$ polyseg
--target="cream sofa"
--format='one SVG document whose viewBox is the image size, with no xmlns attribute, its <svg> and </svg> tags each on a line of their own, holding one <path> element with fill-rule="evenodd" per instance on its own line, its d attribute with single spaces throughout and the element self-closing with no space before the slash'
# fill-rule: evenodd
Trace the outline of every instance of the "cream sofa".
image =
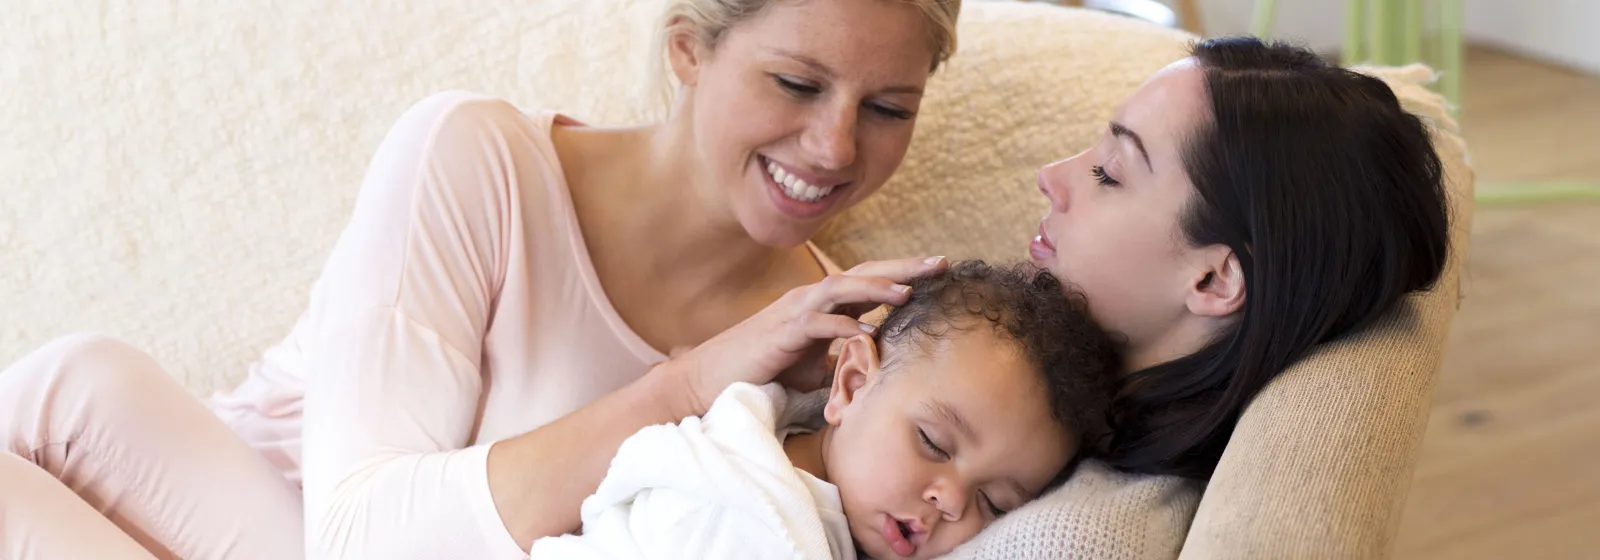
<svg viewBox="0 0 1600 560">
<path fill-rule="evenodd" d="M 441 89 L 466 89 L 502 96 L 524 107 L 556 107 L 593 124 L 634 122 L 651 114 L 637 103 L 649 30 L 659 1 L 587 0 L 499 1 L 455 5 L 412 0 L 337 2 L 216 3 L 193 0 L 23 3 L 0 21 L 0 219 L 0 361 L 6 364 L 52 337 L 84 329 L 112 333 L 148 350 L 197 395 L 238 381 L 258 352 L 287 331 L 349 210 L 366 160 L 389 125 L 409 104 Z M 1418 85 L 1419 69 L 1380 69 L 1413 108 L 1436 121 L 1456 200 L 1455 265 L 1435 292 L 1410 299 L 1373 330 L 1325 348 L 1275 381 L 1247 412 L 1216 476 L 1206 487 L 1180 554 L 1186 558 L 1371 558 L 1388 554 L 1405 497 L 1456 299 L 1473 183 L 1463 146 L 1438 100 Z M 1189 36 L 1115 17 L 1035 4 L 970 2 L 962 17 L 960 54 L 935 80 L 903 172 L 880 195 L 846 215 L 819 240 L 841 262 L 908 254 L 1018 258 L 1043 207 L 1031 181 L 1038 166 L 1086 148 L 1116 104 L 1153 70 L 1181 56 Z M 1171 557 L 1180 543 L 1147 545 L 1137 556 L 1104 549 L 1094 557 Z M 1083 542 L 1105 535 L 1063 535 Z"/>
</svg>

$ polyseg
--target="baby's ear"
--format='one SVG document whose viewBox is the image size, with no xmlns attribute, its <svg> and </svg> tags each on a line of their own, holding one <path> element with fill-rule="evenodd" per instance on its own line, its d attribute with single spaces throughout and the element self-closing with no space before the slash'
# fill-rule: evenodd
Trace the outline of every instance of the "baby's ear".
<svg viewBox="0 0 1600 560">
<path fill-rule="evenodd" d="M 856 398 L 859 391 L 871 377 L 877 376 L 880 369 L 880 361 L 876 344 L 871 336 L 863 334 L 846 339 L 840 348 L 837 362 L 835 366 L 833 382 L 829 390 L 829 398 L 824 408 L 824 417 L 829 424 L 836 425 L 841 423 L 844 411 Z"/>
</svg>

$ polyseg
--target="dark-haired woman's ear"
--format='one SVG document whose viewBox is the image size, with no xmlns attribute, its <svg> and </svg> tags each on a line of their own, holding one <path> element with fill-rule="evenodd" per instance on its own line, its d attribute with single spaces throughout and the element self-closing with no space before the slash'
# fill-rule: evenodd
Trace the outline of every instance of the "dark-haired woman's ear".
<svg viewBox="0 0 1600 560">
<path fill-rule="evenodd" d="M 1199 265 L 1193 269 L 1186 304 L 1191 313 L 1207 317 L 1223 317 L 1231 315 L 1241 310 L 1245 300 L 1246 288 L 1245 278 L 1237 256 L 1225 246 L 1218 245 L 1203 249 Z"/>
<path fill-rule="evenodd" d="M 824 408 L 824 418 L 830 424 L 837 425 L 841 422 L 844 410 L 855 400 L 861 388 L 865 386 L 870 379 L 881 373 L 881 364 L 876 343 L 871 336 L 864 334 L 845 339 L 840 349 L 828 400 Z"/>
</svg>

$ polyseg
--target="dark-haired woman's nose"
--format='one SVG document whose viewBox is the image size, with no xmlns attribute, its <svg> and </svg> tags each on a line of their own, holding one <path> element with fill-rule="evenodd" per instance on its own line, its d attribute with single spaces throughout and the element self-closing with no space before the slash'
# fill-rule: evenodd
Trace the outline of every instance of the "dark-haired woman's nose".
<svg viewBox="0 0 1600 560">
<path fill-rule="evenodd" d="M 1047 165 L 1040 170 L 1037 176 L 1037 182 L 1040 192 L 1049 200 L 1052 213 L 1064 213 L 1067 208 L 1068 197 L 1069 169 L 1072 159 L 1060 161 Z"/>
</svg>

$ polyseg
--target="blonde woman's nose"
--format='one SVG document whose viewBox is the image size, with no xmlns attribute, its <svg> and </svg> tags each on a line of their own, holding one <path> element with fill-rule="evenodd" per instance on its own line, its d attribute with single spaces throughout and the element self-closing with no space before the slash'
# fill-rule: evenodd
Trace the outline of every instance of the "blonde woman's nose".
<svg viewBox="0 0 1600 560">
<path fill-rule="evenodd" d="M 832 107 L 818 112 L 802 138 L 802 144 L 806 152 L 813 159 L 810 163 L 829 171 L 841 170 L 850 166 L 857 157 L 856 118 L 857 109 L 850 107 Z"/>
</svg>

